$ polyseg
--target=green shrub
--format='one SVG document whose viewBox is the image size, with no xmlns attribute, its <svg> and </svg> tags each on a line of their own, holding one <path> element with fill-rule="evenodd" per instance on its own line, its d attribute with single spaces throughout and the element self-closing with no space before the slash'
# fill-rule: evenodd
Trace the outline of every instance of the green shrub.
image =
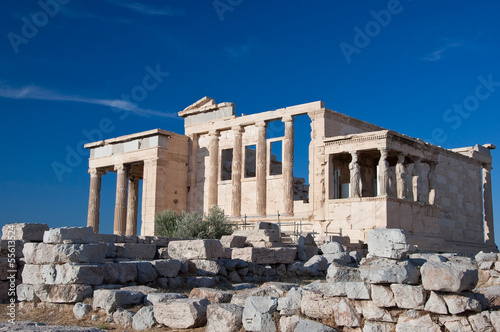
<svg viewBox="0 0 500 332">
<path fill-rule="evenodd" d="M 155 217 L 156 233 L 158 236 L 173 237 L 176 232 L 178 227 L 178 223 L 179 223 L 181 219 L 181 215 L 175 211 L 170 209 L 167 209 L 157 214 Z"/>
<path fill-rule="evenodd" d="M 233 232 L 232 228 L 224 214 L 223 210 L 216 206 L 210 208 L 208 213 L 203 215 L 196 211 L 191 213 L 183 212 L 181 216 L 176 212 L 169 209 L 157 214 L 155 219 L 157 234 L 161 236 L 184 238 L 213 239 L 219 239 L 224 235 L 229 235 Z"/>
</svg>

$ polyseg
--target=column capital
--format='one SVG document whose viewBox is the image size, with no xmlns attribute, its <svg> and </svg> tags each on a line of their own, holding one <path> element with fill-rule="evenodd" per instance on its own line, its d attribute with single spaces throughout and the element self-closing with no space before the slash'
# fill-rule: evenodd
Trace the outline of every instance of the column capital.
<svg viewBox="0 0 500 332">
<path fill-rule="evenodd" d="M 398 155 L 398 163 L 404 163 L 405 161 L 405 159 L 407 155 L 407 153 L 401 152 L 399 152 Z"/>
<path fill-rule="evenodd" d="M 119 171 L 125 171 L 129 169 L 129 166 L 124 164 L 116 164 L 118 165 L 114 165 L 114 170 L 118 172 Z"/>
<path fill-rule="evenodd" d="M 287 115 L 289 114 L 285 115 L 282 118 L 282 122 L 292 122 L 294 121 L 294 117 L 291 115 Z"/>
<path fill-rule="evenodd" d="M 385 159 L 386 157 L 387 159 L 388 149 L 385 147 L 380 147 L 382 148 L 378 148 L 378 149 L 381 154 L 381 158 Z"/>
<path fill-rule="evenodd" d="M 265 128 L 267 125 L 268 124 L 264 121 L 259 121 L 255 123 L 255 126 L 259 128 Z"/>
<path fill-rule="evenodd" d="M 349 152 L 351 155 L 354 161 L 355 160 L 357 161 L 359 154 L 357 150 Z"/>
<path fill-rule="evenodd" d="M 235 133 L 240 135 L 242 134 L 244 130 L 243 126 L 239 125 L 236 125 L 231 128 Z"/>
<path fill-rule="evenodd" d="M 102 170 L 103 169 L 93 168 L 89 168 L 88 173 L 92 175 L 90 176 L 101 176 L 106 174 L 106 171 Z"/>
</svg>

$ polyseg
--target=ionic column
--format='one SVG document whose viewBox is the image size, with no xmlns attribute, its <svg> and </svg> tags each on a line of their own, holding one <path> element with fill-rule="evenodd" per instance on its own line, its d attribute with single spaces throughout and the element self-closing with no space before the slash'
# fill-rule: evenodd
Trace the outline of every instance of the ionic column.
<svg viewBox="0 0 500 332">
<path fill-rule="evenodd" d="M 213 131 L 209 133 L 210 140 L 209 147 L 209 154 L 208 177 L 208 206 L 209 208 L 218 204 L 218 165 L 219 143 L 218 144 L 219 136 L 219 131 Z"/>
<path fill-rule="evenodd" d="M 267 124 L 263 121 L 256 123 L 256 126 L 258 131 L 257 135 L 256 158 L 256 188 L 257 186 L 256 195 L 256 213 L 262 216 L 266 215 L 266 196 L 267 192 L 266 183 L 266 177 L 267 173 L 266 169 L 266 132 Z"/>
<path fill-rule="evenodd" d="M 89 171 L 91 177 L 90 184 L 88 210 L 87 226 L 91 226 L 96 234 L 99 232 L 99 221 L 100 199 L 101 181 L 102 177 L 106 172 L 92 167 Z"/>
<path fill-rule="evenodd" d="M 350 175 L 350 198 L 357 197 L 361 197 L 361 184 L 360 171 L 360 167 L 358 163 L 358 151 L 353 151 L 355 152 L 351 152 L 352 160 L 350 164 L 349 163 Z"/>
<path fill-rule="evenodd" d="M 282 121 L 283 121 L 285 125 L 285 129 L 283 145 L 283 162 L 282 166 L 283 178 L 283 191 L 284 213 L 289 215 L 293 215 L 294 211 L 293 210 L 293 169 L 294 147 L 294 136 L 293 117 L 288 115 L 288 116 L 283 117 Z"/>
<path fill-rule="evenodd" d="M 404 164 L 406 155 L 405 153 L 399 153 L 398 156 L 398 160 L 395 171 L 396 171 L 397 193 L 397 197 L 401 199 L 405 199 L 409 197 L 407 196 L 408 189 L 406 185 L 407 183 L 406 177 L 407 179 L 407 170 Z"/>
<path fill-rule="evenodd" d="M 231 210 L 231 216 L 236 217 L 241 216 L 241 188 L 242 166 L 242 136 L 243 128 L 240 126 L 236 126 L 233 128 L 234 136 L 233 157 L 232 164 L 232 187 Z"/>
<path fill-rule="evenodd" d="M 115 204 L 114 223 L 114 234 L 124 235 L 126 230 L 127 203 L 127 197 L 128 175 L 128 167 L 122 164 L 114 167 L 117 173 L 116 198 Z"/>
<path fill-rule="evenodd" d="M 387 196 L 388 194 L 389 182 L 389 164 L 387 160 L 388 151 L 384 148 L 380 148 L 379 150 L 381 155 L 378 163 L 379 169 L 378 179 L 379 187 L 379 195 L 382 196 Z"/>
<path fill-rule="evenodd" d="M 127 206 L 126 229 L 126 235 L 137 235 L 137 226 L 138 204 L 139 178 L 139 177 L 135 176 L 131 176 L 128 181 L 128 197 Z"/>
<path fill-rule="evenodd" d="M 492 197 L 491 174 L 492 167 L 488 164 L 484 165 L 482 170 L 483 178 L 483 199 L 484 221 L 485 244 L 495 246 L 494 231 L 493 208 Z"/>
<path fill-rule="evenodd" d="M 422 191 L 423 187 L 423 183 L 421 163 L 421 157 L 415 157 L 413 172 L 412 171 L 413 179 L 413 196 L 415 201 L 422 202 L 423 200 L 423 195 Z"/>
<path fill-rule="evenodd" d="M 436 195 L 437 183 L 437 179 L 436 170 L 437 162 L 430 162 L 429 165 L 430 169 L 428 174 L 428 178 L 429 198 L 429 204 L 434 205 L 435 203 Z"/>
</svg>

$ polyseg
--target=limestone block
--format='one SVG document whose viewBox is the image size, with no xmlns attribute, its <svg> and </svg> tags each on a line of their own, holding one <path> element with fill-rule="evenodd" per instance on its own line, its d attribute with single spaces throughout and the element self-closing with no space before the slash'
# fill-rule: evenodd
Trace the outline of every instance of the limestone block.
<svg viewBox="0 0 500 332">
<path fill-rule="evenodd" d="M 385 323 L 380 322 L 366 321 L 364 326 L 363 328 L 363 332 L 391 332 L 395 330 L 395 324 Z"/>
<path fill-rule="evenodd" d="M 490 317 L 490 321 L 492 325 L 496 332 L 500 331 L 500 312 L 498 311 L 490 311 L 489 313 Z"/>
<path fill-rule="evenodd" d="M 258 297 L 271 297 L 278 298 L 282 296 L 284 292 L 275 287 L 269 286 L 263 286 L 259 287 L 246 289 L 233 295 L 232 300 L 231 298 L 231 303 L 242 306 L 242 308 L 245 304 L 246 298 L 253 296 Z"/>
<path fill-rule="evenodd" d="M 356 306 L 358 310 L 366 320 L 374 321 L 383 322 L 393 323 L 394 321 L 389 311 L 383 308 L 377 306 L 371 301 L 359 301 L 361 302 L 356 302 Z"/>
<path fill-rule="evenodd" d="M 270 222 L 255 222 L 254 225 L 254 230 L 269 230 L 280 231 L 278 224 Z"/>
<path fill-rule="evenodd" d="M 175 259 L 179 259 L 180 260 L 185 259 L 189 260 L 196 259 L 201 259 L 216 260 L 221 256 L 222 252 L 222 246 L 219 240 L 183 240 L 181 241 L 173 241 L 169 243 L 168 250 L 169 256 Z"/>
<path fill-rule="evenodd" d="M 167 259 L 163 260 L 154 260 L 152 263 L 156 270 L 159 276 L 166 277 L 176 277 L 178 274 L 181 266 L 181 262 L 179 260 L 173 259 Z"/>
<path fill-rule="evenodd" d="M 374 304 L 379 307 L 392 307 L 396 306 L 396 301 L 395 303 L 394 295 L 390 287 L 386 286 L 378 285 L 371 284 L 371 293 Z"/>
<path fill-rule="evenodd" d="M 336 242 L 328 242 L 320 246 L 321 250 L 323 254 L 337 254 L 345 252 L 345 251 L 343 247 L 340 243 Z"/>
<path fill-rule="evenodd" d="M 124 243 L 116 243 L 115 246 L 116 254 L 116 258 L 132 259 L 139 260 L 150 260 L 154 259 L 157 250 L 155 245 L 151 244 L 146 244 Z"/>
<path fill-rule="evenodd" d="M 113 312 L 119 307 L 125 308 L 125 307 L 142 303 L 145 296 L 142 292 L 137 291 L 133 291 L 110 289 L 100 289 L 94 291 L 93 302 L 93 309 L 96 310 L 99 308 L 103 308 L 108 314 Z"/>
<path fill-rule="evenodd" d="M 440 326 L 433 322 L 430 315 L 425 315 L 418 318 L 404 317 L 406 316 L 400 315 L 396 327 L 396 332 L 441 332 Z"/>
<path fill-rule="evenodd" d="M 485 253 L 482 251 L 480 251 L 477 255 L 476 253 L 475 259 L 477 263 L 488 262 L 495 262 L 497 259 L 497 253 Z"/>
<path fill-rule="evenodd" d="M 423 287 L 427 290 L 451 292 L 459 293 L 466 290 L 472 290 L 476 285 L 478 281 L 478 271 L 476 267 L 471 265 L 458 263 L 458 262 L 449 261 L 440 263 L 434 262 L 426 262 L 421 269 Z"/>
<path fill-rule="evenodd" d="M 138 280 L 137 279 L 137 267 L 135 263 L 123 262 L 117 263 L 105 263 L 104 266 L 103 284 L 124 284 Z"/>
<path fill-rule="evenodd" d="M 190 260 L 188 263 L 190 272 L 197 275 L 202 276 L 216 276 L 220 271 L 220 266 L 216 261 L 212 260 Z"/>
<path fill-rule="evenodd" d="M 289 316 L 291 317 L 283 316 L 281 317 L 279 322 L 280 328 L 280 332 L 294 332 L 297 325 L 302 318 L 301 317 L 296 315 Z"/>
<path fill-rule="evenodd" d="M 138 238 L 137 243 L 142 244 L 153 244 L 158 247 L 168 247 L 169 242 L 173 239 L 172 238 L 159 236 L 138 236 Z"/>
<path fill-rule="evenodd" d="M 315 242 L 314 241 L 314 237 L 309 232 L 305 237 L 300 235 L 298 240 L 297 247 L 297 251 L 298 259 L 302 261 L 307 261 L 312 257 L 318 254 L 319 250 Z"/>
<path fill-rule="evenodd" d="M 326 271 L 328 267 L 328 263 L 326 258 L 325 258 L 321 255 L 313 255 L 308 261 L 304 263 L 304 267 L 306 267 L 310 269 L 311 270 L 322 271 Z"/>
<path fill-rule="evenodd" d="M 461 313 L 468 311 L 481 312 L 481 304 L 474 298 L 472 294 L 463 293 L 461 294 L 451 294 L 443 295 L 444 300 L 447 306 L 450 313 L 455 315 Z"/>
<path fill-rule="evenodd" d="M 442 296 L 434 292 L 431 292 L 429 298 L 426 303 L 424 309 L 426 311 L 439 314 L 446 315 L 448 314 L 448 310 L 445 302 Z"/>
<path fill-rule="evenodd" d="M 332 297 L 325 297 L 321 294 L 317 293 L 313 291 L 309 291 L 303 290 L 301 304 L 300 308 L 303 315 L 313 318 L 322 319 L 327 319 L 331 317 L 334 313 L 336 306 L 340 301 L 340 298 Z"/>
<path fill-rule="evenodd" d="M 239 332 L 242 327 L 242 321 L 243 307 L 234 304 L 226 303 L 208 304 L 207 311 L 207 321 L 206 332 Z"/>
<path fill-rule="evenodd" d="M 130 311 L 122 309 L 123 308 L 118 308 L 112 315 L 113 319 L 113 322 L 126 328 L 128 328 L 132 326 L 133 317 L 134 313 Z"/>
<path fill-rule="evenodd" d="M 279 264 L 277 263 L 289 264 L 293 263 L 296 253 L 297 249 L 295 248 L 281 247 L 283 248 L 260 248 L 249 247 L 245 248 L 234 248 L 232 254 L 232 259 L 240 259 L 248 262 L 252 262 L 258 264 Z"/>
<path fill-rule="evenodd" d="M 276 331 L 276 325 L 273 319 L 273 313 L 276 311 L 278 302 L 277 298 L 271 297 L 250 296 L 245 300 L 245 304 L 242 315 L 243 327 L 248 331 L 253 331 L 272 332 Z"/>
<path fill-rule="evenodd" d="M 156 321 L 154 317 L 153 306 L 148 306 L 141 308 L 133 317 L 132 324 L 132 328 L 135 330 L 145 330 L 150 329 L 155 325 Z"/>
<path fill-rule="evenodd" d="M 211 304 L 220 303 L 229 303 L 233 295 L 232 293 L 226 291 L 210 288 L 199 287 L 201 288 L 193 288 L 188 296 L 191 298 L 205 298 L 209 300 Z"/>
<path fill-rule="evenodd" d="M 24 283 L 36 285 L 39 284 L 76 284 L 99 285 L 103 283 L 103 276 L 104 266 L 95 264 L 80 264 L 69 263 L 61 265 L 39 265 L 25 264 L 22 275 Z"/>
<path fill-rule="evenodd" d="M 313 291 L 318 292 L 325 296 L 326 297 L 343 297 L 347 296 L 346 290 L 345 287 L 346 282 L 328 282 L 326 283 L 314 283 L 304 288 L 304 289 Z"/>
<path fill-rule="evenodd" d="M 270 287 L 274 288 L 283 293 L 294 288 L 300 287 L 299 286 L 299 284 L 286 282 L 271 281 L 269 282 L 264 282 L 266 283 L 262 284 L 262 287 Z"/>
<path fill-rule="evenodd" d="M 27 264 L 43 264 L 66 263 L 70 262 L 79 263 L 103 263 L 108 250 L 107 245 L 102 243 L 94 244 L 55 244 L 57 245 L 42 243 L 26 243 L 24 246 L 23 253 Z"/>
<path fill-rule="evenodd" d="M 35 285 L 34 290 L 36 295 L 42 302 L 59 303 L 74 303 L 83 301 L 84 299 L 92 296 L 92 287 L 84 285 Z"/>
<path fill-rule="evenodd" d="M 228 248 L 243 248 L 245 245 L 246 240 L 246 236 L 230 235 L 226 235 L 221 237 L 220 241 L 223 247 Z"/>
<path fill-rule="evenodd" d="M 94 233 L 92 227 L 64 227 L 58 228 L 50 229 L 45 232 L 43 236 L 43 242 L 51 244 L 66 244 L 70 243 L 81 244 L 92 243 L 94 240 Z"/>
<path fill-rule="evenodd" d="M 401 259 L 411 252 L 411 245 L 408 244 L 404 231 L 397 229 L 389 229 L 379 228 L 370 230 L 367 235 L 366 241 L 368 245 L 368 251 L 371 256 L 395 259 Z"/>
<path fill-rule="evenodd" d="M 129 286 L 120 288 L 120 290 L 127 291 L 136 291 L 141 293 L 145 296 L 152 293 L 157 293 L 158 289 L 154 288 L 148 286 L 140 285 L 138 286 Z"/>
<path fill-rule="evenodd" d="M 281 242 L 281 236 L 279 230 L 259 229 L 261 230 L 238 230 L 234 231 L 233 235 L 246 237 L 246 243 L 269 242 Z"/>
<path fill-rule="evenodd" d="M 83 302 L 79 302 L 74 305 L 73 310 L 74 317 L 77 319 L 80 319 L 87 315 L 91 312 L 92 306 L 88 304 L 84 304 Z"/>
<path fill-rule="evenodd" d="M 102 234 L 98 233 L 100 234 L 94 234 L 94 239 L 96 242 L 109 243 L 115 243 L 119 242 L 118 240 L 119 236 L 115 234 Z"/>
<path fill-rule="evenodd" d="M 188 298 L 188 296 L 182 293 L 151 293 L 146 295 L 144 302 L 147 305 L 152 305 L 160 303 L 166 303 L 171 300 L 177 299 Z"/>
<path fill-rule="evenodd" d="M 292 264 L 288 265 L 288 266 L 287 270 L 289 274 L 294 274 L 302 276 L 308 276 L 310 272 L 310 268 L 309 267 L 305 267 L 303 262 L 297 261 Z"/>
<path fill-rule="evenodd" d="M 371 283 L 379 284 L 384 283 L 415 284 L 419 283 L 420 274 L 419 269 L 408 260 L 397 261 L 392 259 L 384 258 L 371 258 L 373 259 L 368 259 L 359 267 L 361 278 Z"/>
<path fill-rule="evenodd" d="M 206 299 L 175 299 L 177 300 L 172 300 L 166 303 L 159 303 L 153 306 L 154 314 L 156 321 L 169 327 L 175 329 L 185 329 L 192 328 L 204 325 L 207 319 L 207 306 L 211 303 Z"/>
<path fill-rule="evenodd" d="M 336 330 L 331 327 L 312 320 L 306 319 L 300 319 L 295 327 L 293 331 L 298 332 L 313 332 L 311 331 L 318 332 L 335 332 Z"/>
<path fill-rule="evenodd" d="M 327 275 L 326 279 L 330 282 L 342 282 L 357 281 L 361 281 L 360 270 L 357 268 L 342 266 L 335 263 L 331 263 L 327 270 Z"/>
<path fill-rule="evenodd" d="M 500 285 L 493 285 L 495 286 L 484 287 L 478 288 L 473 291 L 477 294 L 479 294 L 477 298 L 481 303 L 484 309 L 485 308 L 492 308 L 500 306 Z"/>
<path fill-rule="evenodd" d="M 23 302 L 21 301 L 34 302 L 39 302 L 40 300 L 36 295 L 35 291 L 35 287 L 34 285 L 24 284 L 19 284 L 16 288 L 16 292 L 18 301 Z"/>
<path fill-rule="evenodd" d="M 43 241 L 44 232 L 49 230 L 48 225 L 39 223 L 13 223 L 4 225 L 2 229 L 2 240 L 18 240 L 26 242 L 39 242 Z"/>
<path fill-rule="evenodd" d="M 302 290 L 299 288 L 294 287 L 289 291 L 285 297 L 280 297 L 278 300 L 278 305 L 277 310 L 284 312 L 293 312 L 296 310 L 300 309 L 301 302 L 302 298 Z"/>
<path fill-rule="evenodd" d="M 155 268 L 152 262 L 144 261 L 138 261 L 137 263 L 136 261 L 137 271 L 137 282 L 140 284 L 147 284 L 156 280 L 158 276 Z"/>
<path fill-rule="evenodd" d="M 439 320 L 440 325 L 444 325 L 444 327 L 448 330 L 446 331 L 455 332 L 473 332 L 473 330 L 469 322 L 466 317 L 454 316 L 441 316 L 440 315 Z"/>
<path fill-rule="evenodd" d="M 343 297 L 336 306 L 334 311 L 334 315 L 335 323 L 339 326 L 356 327 L 361 326 L 361 316 L 352 305 L 350 301 L 344 298 Z"/>
<path fill-rule="evenodd" d="M 327 261 L 329 264 L 334 263 L 341 265 L 347 265 L 351 263 L 351 258 L 348 253 L 344 252 L 340 252 L 342 253 L 332 254 L 323 254 L 323 257 L 327 259 Z"/>
<path fill-rule="evenodd" d="M 201 276 L 197 276 L 195 277 L 187 277 L 186 280 L 186 284 L 188 288 L 203 287 L 213 287 L 217 284 L 218 280 L 217 277 Z"/>
<path fill-rule="evenodd" d="M 390 287 L 394 294 L 394 298 L 396 303 L 399 308 L 406 309 L 423 310 L 426 302 L 427 296 L 426 292 L 423 288 L 419 286 L 415 286 L 398 284 L 392 284 Z"/>
<path fill-rule="evenodd" d="M 370 289 L 370 285 L 368 283 L 362 282 L 345 282 L 344 285 L 346 294 L 349 299 L 352 299 L 367 300 L 371 299 Z"/>
<path fill-rule="evenodd" d="M 495 331 L 491 323 L 489 311 L 484 311 L 483 312 L 473 315 L 468 316 L 468 320 L 471 326 L 474 331 L 494 332 Z"/>
</svg>

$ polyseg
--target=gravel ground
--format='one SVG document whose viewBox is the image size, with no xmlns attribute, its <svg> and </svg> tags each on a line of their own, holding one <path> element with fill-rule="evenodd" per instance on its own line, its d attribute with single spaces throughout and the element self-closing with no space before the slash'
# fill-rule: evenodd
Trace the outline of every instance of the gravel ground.
<svg viewBox="0 0 500 332">
<path fill-rule="evenodd" d="M 8 322 L 0 322 L 0 331 L 14 331 L 27 332 L 36 331 L 65 332 L 74 331 L 85 332 L 101 332 L 105 331 L 96 328 L 82 327 L 60 326 L 48 326 L 42 323 L 39 323 L 27 321 L 17 321 L 13 324 Z"/>
</svg>

